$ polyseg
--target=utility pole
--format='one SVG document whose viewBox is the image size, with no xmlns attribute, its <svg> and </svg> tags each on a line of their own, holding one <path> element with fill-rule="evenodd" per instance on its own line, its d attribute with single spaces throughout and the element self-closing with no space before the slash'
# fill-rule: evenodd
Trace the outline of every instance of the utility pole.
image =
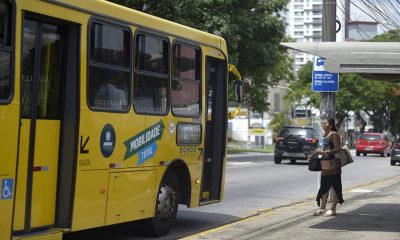
<svg viewBox="0 0 400 240">
<path fill-rule="evenodd" d="M 348 41 L 349 37 L 349 24 L 351 20 L 350 17 L 350 0 L 345 0 L 345 21 L 344 25 L 345 33 L 345 41 Z"/>
<path fill-rule="evenodd" d="M 336 0 L 323 0 L 322 29 L 322 42 L 336 42 Z M 330 118 L 335 118 L 336 106 L 336 92 L 320 92 L 320 106 L 321 118 L 332 117 Z"/>
<path fill-rule="evenodd" d="M 322 42 L 336 42 L 336 0 L 323 0 L 322 29 Z M 322 119 L 327 118 L 335 118 L 336 106 L 336 92 L 320 92 L 320 105 L 321 117 Z M 329 196 L 331 201 L 333 200 L 332 195 L 333 197 L 333 192 L 332 187 L 329 192 Z"/>
</svg>

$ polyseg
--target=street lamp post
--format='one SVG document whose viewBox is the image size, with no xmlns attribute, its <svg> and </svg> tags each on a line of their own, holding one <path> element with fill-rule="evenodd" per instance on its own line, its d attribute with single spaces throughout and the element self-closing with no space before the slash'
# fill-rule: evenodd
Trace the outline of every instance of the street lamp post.
<svg viewBox="0 0 400 240">
<path fill-rule="evenodd" d="M 277 88 L 285 89 L 290 91 L 290 92 L 294 94 L 294 92 L 291 88 L 279 85 L 277 85 Z"/>
</svg>

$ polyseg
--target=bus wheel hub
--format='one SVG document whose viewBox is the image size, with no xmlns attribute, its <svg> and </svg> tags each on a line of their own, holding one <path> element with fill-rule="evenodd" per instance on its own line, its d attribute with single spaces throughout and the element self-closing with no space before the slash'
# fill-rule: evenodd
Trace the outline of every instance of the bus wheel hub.
<svg viewBox="0 0 400 240">
<path fill-rule="evenodd" d="M 159 217 L 162 219 L 167 219 L 173 216 L 174 214 L 177 203 L 175 202 L 177 201 L 175 192 L 171 187 L 167 185 L 163 185 L 160 190 L 160 193 L 158 199 L 158 209 Z"/>
</svg>

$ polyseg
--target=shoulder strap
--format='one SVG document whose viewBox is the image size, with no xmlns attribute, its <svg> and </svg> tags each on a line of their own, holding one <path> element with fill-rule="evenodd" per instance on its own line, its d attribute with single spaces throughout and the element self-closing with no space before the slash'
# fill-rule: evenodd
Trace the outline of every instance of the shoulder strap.
<svg viewBox="0 0 400 240">
<path fill-rule="evenodd" d="M 331 138 L 333 144 L 333 136 L 336 135 L 337 135 L 339 139 L 339 143 L 341 147 L 342 145 L 342 140 L 341 142 L 342 138 L 341 140 L 339 133 L 338 135 L 338 132 L 331 132 L 331 136 L 330 134 Z"/>
<path fill-rule="evenodd" d="M 335 132 L 331 131 L 328 136 L 324 137 L 326 138 L 330 138 L 331 139 L 333 135 L 333 133 Z"/>
</svg>

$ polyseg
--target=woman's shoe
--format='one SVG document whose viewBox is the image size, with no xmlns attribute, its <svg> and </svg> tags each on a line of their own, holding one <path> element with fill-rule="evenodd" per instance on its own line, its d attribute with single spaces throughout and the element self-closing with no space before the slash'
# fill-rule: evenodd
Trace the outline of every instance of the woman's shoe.
<svg viewBox="0 0 400 240">
<path fill-rule="evenodd" d="M 320 216 L 324 214 L 325 214 L 326 210 L 324 209 L 319 209 L 313 213 L 313 216 Z"/>
<path fill-rule="evenodd" d="M 334 210 L 330 210 L 326 211 L 323 215 L 325 217 L 332 217 L 336 216 L 336 211 Z"/>
</svg>

